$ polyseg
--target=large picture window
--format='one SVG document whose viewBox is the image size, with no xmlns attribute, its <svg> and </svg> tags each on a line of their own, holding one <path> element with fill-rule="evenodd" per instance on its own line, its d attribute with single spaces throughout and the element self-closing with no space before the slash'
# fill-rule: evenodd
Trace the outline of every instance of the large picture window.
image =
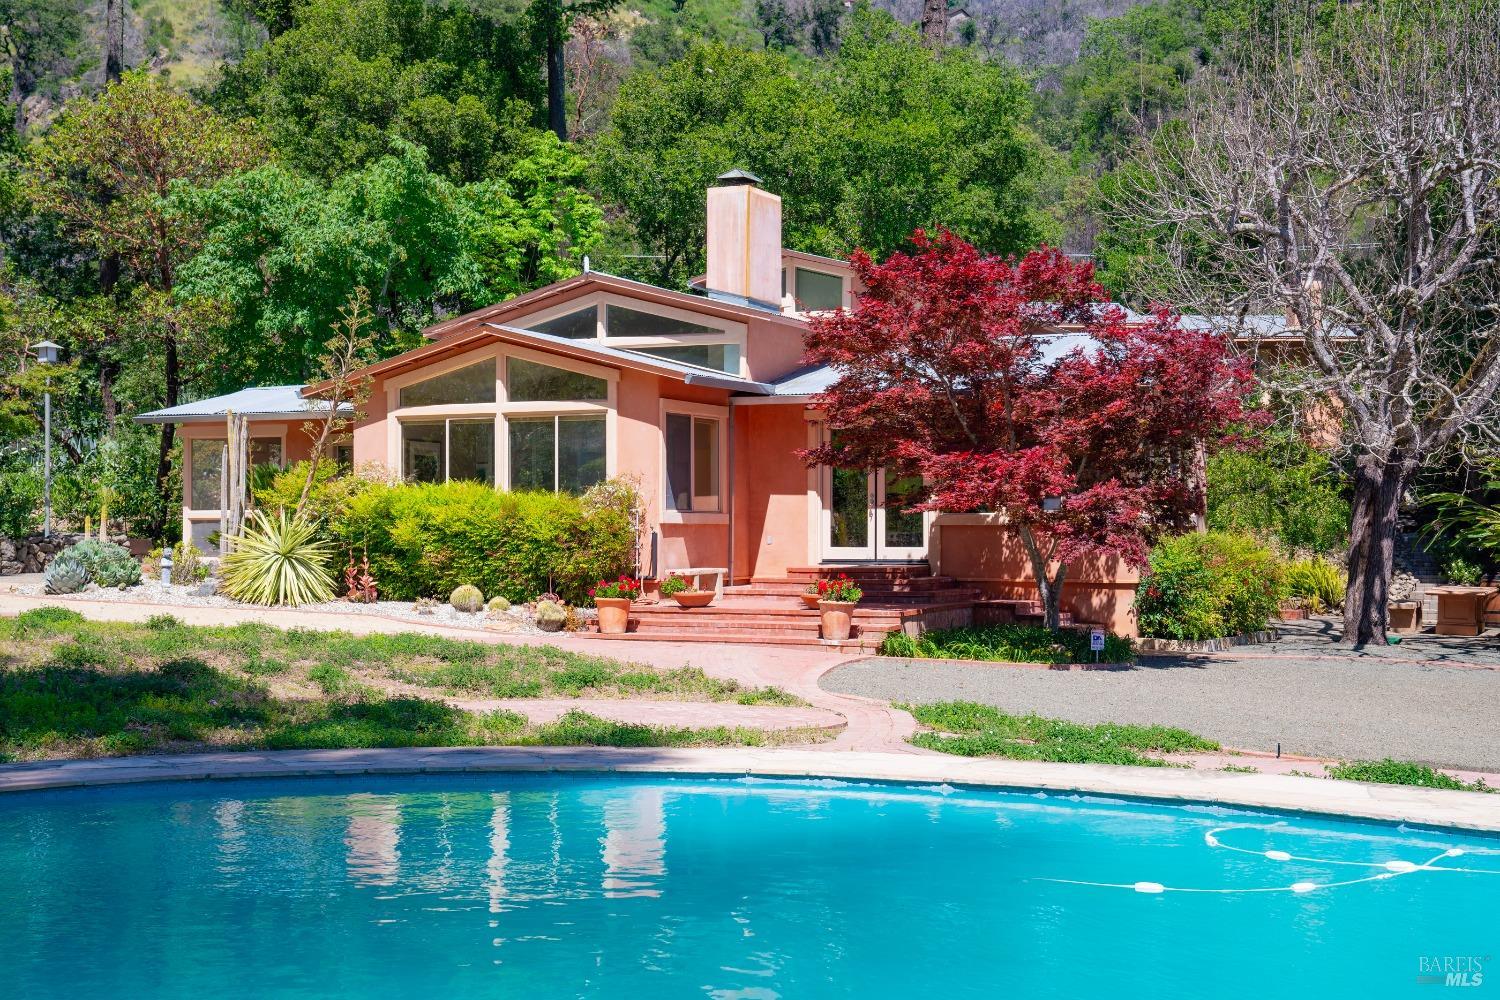
<svg viewBox="0 0 1500 1000">
<path fill-rule="evenodd" d="M 403 476 L 410 481 L 436 483 L 465 479 L 494 485 L 495 425 L 491 419 L 452 419 L 435 421 L 401 422 Z"/>
<path fill-rule="evenodd" d="M 514 490 L 544 490 L 579 494 L 604 479 L 606 474 L 606 421 L 602 415 L 559 415 L 540 417 L 508 417 L 510 486 Z"/>
<path fill-rule="evenodd" d="M 666 456 L 666 498 L 668 509 L 684 512 L 717 512 L 720 508 L 719 459 L 719 421 L 715 419 L 678 413 L 668 413 L 665 418 Z"/>
<path fill-rule="evenodd" d="M 481 362 L 401 388 L 399 396 L 399 406 L 404 407 L 485 403 L 495 403 L 495 365 L 492 359 Z"/>
<path fill-rule="evenodd" d="M 605 379 L 562 369 L 516 357 L 507 359 L 508 397 L 511 402 L 598 401 L 607 400 L 608 384 Z"/>
</svg>

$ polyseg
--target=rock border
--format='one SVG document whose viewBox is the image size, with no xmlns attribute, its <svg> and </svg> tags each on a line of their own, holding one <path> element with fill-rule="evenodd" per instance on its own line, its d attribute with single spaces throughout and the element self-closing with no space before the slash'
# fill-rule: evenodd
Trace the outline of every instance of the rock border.
<svg viewBox="0 0 1500 1000">
<path fill-rule="evenodd" d="M 1239 646 L 1264 644 L 1277 641 L 1281 636 L 1278 630 L 1271 628 L 1266 630 L 1199 641 L 1141 637 L 1134 640 L 1136 652 L 1141 655 L 1156 655 L 1182 653 L 1200 653 L 1223 652 Z"/>
</svg>

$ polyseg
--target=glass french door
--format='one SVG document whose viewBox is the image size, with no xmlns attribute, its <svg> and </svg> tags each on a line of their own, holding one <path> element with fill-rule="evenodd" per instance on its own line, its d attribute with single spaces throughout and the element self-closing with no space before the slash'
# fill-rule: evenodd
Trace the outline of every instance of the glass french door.
<svg viewBox="0 0 1500 1000">
<path fill-rule="evenodd" d="M 828 560 L 920 560 L 927 556 L 927 517 L 921 512 L 907 513 L 921 486 L 920 476 L 899 474 L 887 469 L 873 471 L 825 467 L 823 498 L 823 559 Z"/>
</svg>

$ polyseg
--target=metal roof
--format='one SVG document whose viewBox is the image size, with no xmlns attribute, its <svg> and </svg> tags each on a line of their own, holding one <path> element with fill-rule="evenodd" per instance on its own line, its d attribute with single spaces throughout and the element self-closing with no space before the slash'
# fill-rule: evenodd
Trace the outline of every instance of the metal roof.
<svg viewBox="0 0 1500 1000">
<path fill-rule="evenodd" d="M 230 412 L 250 418 L 280 418 L 293 419 L 326 415 L 327 407 L 321 401 L 304 399 L 300 394 L 303 384 L 264 387 L 252 387 L 231 393 L 137 415 L 134 420 L 139 423 L 153 424 L 215 422 L 226 418 Z M 351 414 L 354 408 L 344 403 L 340 411 Z"/>
</svg>

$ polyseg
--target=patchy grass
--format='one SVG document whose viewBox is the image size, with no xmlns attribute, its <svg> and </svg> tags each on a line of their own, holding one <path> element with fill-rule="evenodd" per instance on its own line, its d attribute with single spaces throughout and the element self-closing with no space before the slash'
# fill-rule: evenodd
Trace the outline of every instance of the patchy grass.
<svg viewBox="0 0 1500 1000">
<path fill-rule="evenodd" d="M 780 689 L 751 689 L 709 678 L 697 670 L 662 671 L 548 647 L 493 646 L 410 634 L 357 638 L 346 634 L 277 629 L 256 624 L 211 629 L 184 625 L 167 615 L 140 624 L 88 622 L 70 609 L 43 607 L 0 622 L 0 759 L 31 759 L 213 749 L 492 745 L 699 746 L 807 742 L 814 734 L 719 728 L 701 730 L 622 725 L 574 711 L 553 723 L 534 725 L 515 712 L 469 713 L 437 700 L 380 690 L 380 681 L 404 681 L 438 691 L 512 697 L 542 696 L 647 697 L 785 705 L 805 704 Z"/>
<path fill-rule="evenodd" d="M 932 630 L 917 639 L 895 631 L 886 636 L 880 649 L 882 655 L 919 659 L 952 659 L 1000 662 L 1043 663 L 1084 663 L 1093 661 L 1089 632 L 1073 629 L 1049 630 L 1042 626 L 1006 623 L 988 626 Z M 1136 656 L 1129 638 L 1107 634 L 1103 651 L 1099 654 L 1101 662 L 1114 663 L 1132 662 Z"/>
<path fill-rule="evenodd" d="M 1482 779 L 1469 783 L 1422 764 L 1386 758 L 1378 761 L 1356 761 L 1327 766 L 1327 776 L 1334 779 L 1441 789 L 1494 792 L 1498 789 L 1485 783 Z"/>
<path fill-rule="evenodd" d="M 1181 729 L 1167 727 L 1106 724 L 1090 726 L 1032 715 L 1013 716 L 990 706 L 967 702 L 945 702 L 905 707 L 927 731 L 916 734 L 910 741 L 917 746 L 952 754 L 975 757 L 989 756 L 1038 761 L 1163 766 L 1167 763 L 1147 753 L 1217 750 L 1218 744 Z"/>
</svg>

